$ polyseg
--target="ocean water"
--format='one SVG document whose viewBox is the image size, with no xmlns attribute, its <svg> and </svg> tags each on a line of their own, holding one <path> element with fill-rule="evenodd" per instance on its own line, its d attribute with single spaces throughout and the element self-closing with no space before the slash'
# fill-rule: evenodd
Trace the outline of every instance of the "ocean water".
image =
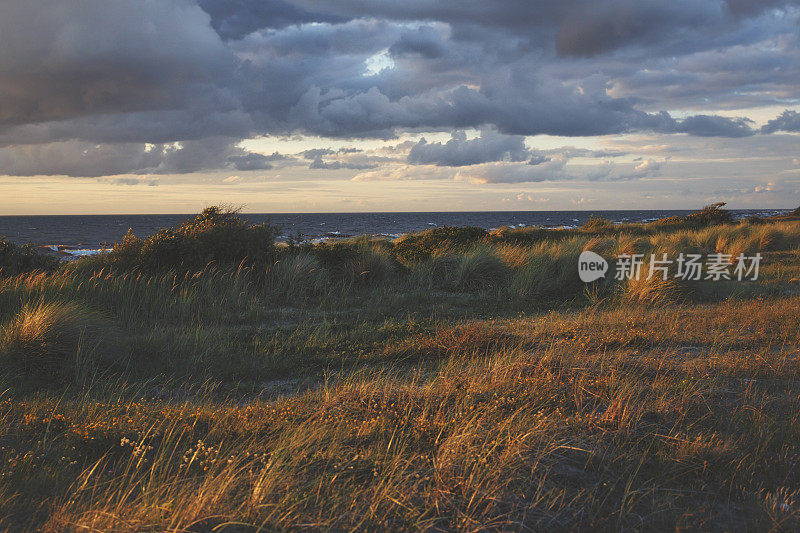
<svg viewBox="0 0 800 533">
<path fill-rule="evenodd" d="M 615 211 L 518 211 L 496 212 L 330 213 L 278 214 L 242 214 L 253 224 L 267 221 L 280 228 L 279 241 L 291 238 L 314 239 L 345 237 L 360 235 L 375 235 L 393 238 L 403 234 L 440 226 L 476 226 L 490 229 L 505 226 L 571 227 L 580 225 L 587 221 L 591 213 L 616 222 L 647 221 L 669 216 L 688 214 L 689 210 L 619 210 Z M 30 243 L 75 255 L 83 255 L 93 253 L 120 240 L 130 229 L 139 237 L 151 236 L 161 228 L 175 226 L 194 216 L 183 214 L 159 215 L 88 215 L 0 216 L 0 237 L 19 244 Z M 735 216 L 742 217 L 752 214 L 768 215 L 784 212 L 783 209 L 733 210 Z"/>
</svg>

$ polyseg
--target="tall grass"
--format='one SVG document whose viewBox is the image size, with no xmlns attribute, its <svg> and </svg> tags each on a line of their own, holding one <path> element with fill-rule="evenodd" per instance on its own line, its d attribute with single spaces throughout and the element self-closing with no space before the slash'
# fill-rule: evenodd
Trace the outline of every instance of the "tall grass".
<svg viewBox="0 0 800 533">
<path fill-rule="evenodd" d="M 269 267 L 266 276 L 269 292 L 285 301 L 302 300 L 324 293 L 330 282 L 330 274 L 313 254 L 299 253 L 282 257 Z"/>
<path fill-rule="evenodd" d="M 107 366 L 118 349 L 118 336 L 112 325 L 97 313 L 81 305 L 71 302 L 67 303 L 49 302 L 34 304 L 28 303 L 0 328 L 0 363 L 4 371 L 13 373 L 23 378 L 44 381 L 55 381 L 86 377 L 103 364 Z"/>
<path fill-rule="evenodd" d="M 544 529 L 569 530 L 679 528 L 701 525 L 705 528 L 793 528 L 799 525 L 798 483 L 787 473 L 796 454 L 800 425 L 797 396 L 784 393 L 799 371 L 791 350 L 758 349 L 753 357 L 743 357 L 736 343 L 743 316 L 749 316 L 754 347 L 770 336 L 771 321 L 796 342 L 797 298 L 751 303 L 744 308 L 721 305 L 698 309 L 592 311 L 482 325 L 485 335 L 508 338 L 487 351 L 478 348 L 480 334 L 455 338 L 451 355 L 435 373 L 398 376 L 379 371 L 333 380 L 319 390 L 272 403 L 170 403 L 129 399 L 121 402 L 66 401 L 54 419 L 55 398 L 17 407 L 2 404 L 4 431 L 50 423 L 60 455 L 75 445 L 82 462 L 71 468 L 71 481 L 48 502 L 45 529 L 142 530 L 207 530 L 245 525 L 284 530 L 301 525 L 323 529 Z M 14 458 L 8 475 L 17 480 L 29 467 Z M 683 348 L 696 346 L 695 334 L 706 343 L 688 353 Z M 533 335 L 540 344 L 539 350 L 525 344 Z M 707 335 L 710 325 L 721 333 L 717 338 Z M 87 444 L 102 438 L 105 445 L 93 448 Z"/>
<path fill-rule="evenodd" d="M 528 301 L 536 301 L 541 298 L 547 298 L 552 299 L 556 297 L 565 299 L 575 298 L 583 289 L 583 285 L 577 274 L 578 257 L 587 243 L 587 238 L 574 237 L 560 242 L 552 243 L 544 243 L 531 247 L 528 251 L 528 258 L 517 271 L 509 288 L 510 292 L 520 299 Z"/>
<path fill-rule="evenodd" d="M 510 273 L 510 269 L 496 253 L 493 249 L 486 247 L 477 247 L 464 253 L 460 256 L 454 272 L 454 285 L 460 289 L 481 289 L 504 286 Z"/>
<path fill-rule="evenodd" d="M 800 304 L 799 223 L 767 221 L 691 227 L 682 224 L 618 226 L 599 223 L 574 230 L 504 230 L 493 233 L 453 229 L 410 238 L 402 245 L 369 237 L 328 244 L 279 247 L 265 262 L 240 261 L 149 270 L 95 261 L 80 261 L 53 272 L 24 273 L 0 278 L 0 527 L 13 530 L 176 531 L 320 529 L 325 530 L 508 530 L 797 529 L 800 525 L 800 483 L 792 473 L 800 450 L 800 404 L 797 398 Z M 675 284 L 673 279 L 614 280 L 613 271 L 587 288 L 577 277 L 577 259 L 583 250 L 592 250 L 612 261 L 615 253 L 764 253 L 763 277 L 757 283 Z M 21 387 L 20 381 L 33 377 L 48 387 Z"/>
</svg>

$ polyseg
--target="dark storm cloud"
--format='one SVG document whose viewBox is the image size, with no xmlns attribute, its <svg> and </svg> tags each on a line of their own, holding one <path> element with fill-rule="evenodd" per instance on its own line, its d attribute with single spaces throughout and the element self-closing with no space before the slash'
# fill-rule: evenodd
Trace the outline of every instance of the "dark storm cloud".
<svg viewBox="0 0 800 533">
<path fill-rule="evenodd" d="M 279 154 L 267 156 L 247 151 L 237 146 L 235 139 L 207 138 L 174 144 L 118 143 L 110 144 L 94 144 L 77 141 L 15 146 L 0 148 L 0 167 L 4 174 L 16 176 L 41 175 L 63 175 L 81 177 L 95 177 L 125 174 L 182 174 L 203 171 L 225 169 L 244 171 L 251 170 L 264 170 L 272 168 L 272 162 L 288 158 Z"/>
<path fill-rule="evenodd" d="M 751 122 L 714 115 L 713 111 L 799 100 L 798 1 L 692 0 L 586 0 L 410 1 L 370 0 L 167 0 L 143 3 L 131 0 L 35 0 L 6 3 L 0 22 L 0 148 L 0 173 L 98 175 L 132 172 L 191 172 L 198 169 L 267 170 L 274 160 L 236 148 L 237 140 L 260 135 L 310 134 L 344 138 L 392 138 L 404 130 L 450 131 L 476 127 L 498 136 L 419 146 L 409 160 L 445 165 L 476 161 L 522 160 L 519 135 L 585 136 L 641 132 L 738 137 L 754 134 Z M 321 166 L 367 164 L 319 154 L 305 156 Z M 766 133 L 797 128 L 786 113 L 759 131 Z M 689 108 L 707 110 L 708 115 L 686 115 Z M 662 109 L 674 109 L 687 118 L 676 119 Z M 184 146 L 178 151 L 169 147 L 177 140 Z"/>
<path fill-rule="evenodd" d="M 395 57 L 399 57 L 410 54 L 418 54 L 429 59 L 439 58 L 446 53 L 446 48 L 439 33 L 430 26 L 423 26 L 413 30 L 403 32 L 398 40 L 389 48 L 389 52 Z"/>
<path fill-rule="evenodd" d="M 220 35 L 224 39 L 238 39 L 254 31 L 266 28 L 275 29 L 298 24 L 314 22 L 343 22 L 344 18 L 333 15 L 324 15 L 310 11 L 280 0 L 198 0 L 199 6 L 211 16 L 211 25 Z"/>
<path fill-rule="evenodd" d="M 315 86 L 309 89 L 292 109 L 289 115 L 290 122 L 304 131 L 326 136 L 357 136 L 391 138 L 397 128 L 434 129 L 467 128 L 493 124 L 502 133 L 512 135 L 528 135 L 545 134 L 569 136 L 599 135 L 641 130 L 671 132 L 675 130 L 675 121 L 666 113 L 647 113 L 636 109 L 631 101 L 611 98 L 600 94 L 590 94 L 536 78 L 519 72 L 487 82 L 481 91 L 461 86 L 447 92 L 429 92 L 393 101 L 375 87 L 363 92 L 332 99 Z"/>
<path fill-rule="evenodd" d="M 0 125 L 0 146 L 19 144 L 30 144 L 56 142 L 62 140 L 75 140 L 105 143 L 147 142 L 152 143 L 166 143 L 178 140 L 198 140 L 209 136 L 236 137 L 242 138 L 255 133 L 255 127 L 251 116 L 239 110 L 227 111 L 209 109 L 207 113 L 202 113 L 189 109 L 182 109 L 93 115 L 62 121 L 39 122 L 4 128 Z"/>
<path fill-rule="evenodd" d="M 486 27 L 524 35 L 534 39 L 542 33 L 555 38 L 557 48 L 561 54 L 582 56 L 591 55 L 629 45 L 651 44 L 662 40 L 683 40 L 694 31 L 701 30 L 707 36 L 729 30 L 742 19 L 758 16 L 768 10 L 797 4 L 796 0 L 675 0 L 668 2 L 661 0 L 564 0 L 557 2 L 549 0 L 496 0 L 490 3 L 483 0 L 414 0 L 406 2 L 397 2 L 393 0 L 297 0 L 293 3 L 318 12 L 343 17 L 375 17 L 406 21 L 423 20 L 437 20 L 453 25 L 466 35 Z"/>
<path fill-rule="evenodd" d="M 732 13 L 738 16 L 748 16 L 766 9 L 778 7 L 792 3 L 785 0 L 725 0 L 725 3 Z"/>
<path fill-rule="evenodd" d="M 424 138 L 411 148 L 407 159 L 409 163 L 418 164 L 434 164 L 440 166 L 461 166 L 505 160 L 512 161 L 521 161 L 527 158 L 529 153 L 522 136 L 510 136 L 502 135 L 489 131 L 483 131 L 480 137 L 468 140 L 463 132 L 454 132 L 450 140 L 445 143 L 428 143 Z"/>
<path fill-rule="evenodd" d="M 208 24 L 209 16 L 189 0 L 162 2 L 36 0 L 29 2 L 4 2 L 0 19 L 0 124 L 19 124 L 64 119 L 102 113 L 130 112 L 183 107 L 187 101 L 212 97 L 224 106 L 225 91 L 224 80 L 231 77 L 232 55 Z"/>
<path fill-rule="evenodd" d="M 707 137 L 746 137 L 754 134 L 756 132 L 750 127 L 752 122 L 746 119 L 740 118 L 733 119 L 720 116 L 697 115 L 685 118 L 676 126 L 675 131 L 692 135 Z"/>
<path fill-rule="evenodd" d="M 722 6 L 717 2 L 706 2 L 694 0 L 674 0 L 670 2 L 664 2 L 660 0 L 610 0 L 585 5 L 579 10 L 574 10 L 563 19 L 559 27 L 556 42 L 558 53 L 566 55 L 591 56 L 632 44 L 648 44 L 655 43 L 674 37 L 675 33 L 711 26 L 724 18 Z"/>
<path fill-rule="evenodd" d="M 800 132 L 800 113 L 790 110 L 785 110 L 781 115 L 771 120 L 761 128 L 763 133 L 773 133 L 778 131 L 795 132 Z"/>
<path fill-rule="evenodd" d="M 251 153 L 244 155 L 236 155 L 227 157 L 226 161 L 233 165 L 236 170 L 244 171 L 257 170 L 264 170 L 273 168 L 268 157 L 257 153 Z"/>
</svg>

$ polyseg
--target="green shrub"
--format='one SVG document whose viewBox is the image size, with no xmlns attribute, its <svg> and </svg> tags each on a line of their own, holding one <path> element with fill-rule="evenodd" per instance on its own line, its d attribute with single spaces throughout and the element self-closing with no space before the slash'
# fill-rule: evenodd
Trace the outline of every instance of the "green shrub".
<svg viewBox="0 0 800 533">
<path fill-rule="evenodd" d="M 628 255 L 641 254 L 645 253 L 649 246 L 649 240 L 643 237 L 640 237 L 630 233 L 622 233 L 617 236 L 615 250 L 613 256 L 617 257 L 624 254 Z"/>
<path fill-rule="evenodd" d="M 488 233 L 485 229 L 477 227 L 456 227 L 445 226 L 430 229 L 420 233 L 409 234 L 402 237 L 395 242 L 393 248 L 394 254 L 398 261 L 407 266 L 415 262 L 429 259 L 436 250 L 449 249 L 455 251 L 465 251 L 487 237 Z"/>
<path fill-rule="evenodd" d="M 196 217 L 175 228 L 165 229 L 146 239 L 139 239 L 129 232 L 120 243 L 115 243 L 111 253 L 99 256 L 97 261 L 125 268 L 137 267 L 149 270 L 184 269 L 202 269 L 210 263 L 225 264 L 243 263 L 265 265 L 274 255 L 274 244 L 275 230 L 269 224 L 251 225 L 245 220 L 239 217 L 237 212 L 209 206 Z"/>
<path fill-rule="evenodd" d="M 785 241 L 785 234 L 777 229 L 768 228 L 761 232 L 760 231 L 758 251 L 773 251 L 788 248 L 787 244 Z"/>
<path fill-rule="evenodd" d="M 727 223 L 732 222 L 733 220 L 732 216 L 728 210 L 721 208 L 727 204 L 724 202 L 720 202 L 704 206 L 701 210 L 691 213 L 685 217 L 687 221 L 698 225 L 707 225 Z"/>
<path fill-rule="evenodd" d="M 616 228 L 615 227 L 614 223 L 610 221 L 596 215 L 592 213 L 588 221 L 582 225 L 580 229 L 585 232 L 601 232 L 609 230 Z"/>
<path fill-rule="evenodd" d="M 537 226 L 512 228 L 505 226 L 494 230 L 490 233 L 489 238 L 493 243 L 514 244 L 529 244 L 547 240 L 559 239 L 565 231 L 556 229 L 539 227 Z"/>
<path fill-rule="evenodd" d="M 0 240 L 0 275 L 14 275 L 35 270 L 50 271 L 57 269 L 60 263 L 57 258 L 45 255 L 36 251 L 34 247 L 30 244 L 19 246 L 7 241 Z"/>
<path fill-rule="evenodd" d="M 657 220 L 651 223 L 653 226 L 660 227 L 670 226 L 675 227 L 700 228 L 712 225 L 729 223 L 733 221 L 733 217 L 728 210 L 721 208 L 727 204 L 723 201 L 705 206 L 700 210 L 693 212 L 683 217 L 677 216 L 669 217 Z"/>
</svg>

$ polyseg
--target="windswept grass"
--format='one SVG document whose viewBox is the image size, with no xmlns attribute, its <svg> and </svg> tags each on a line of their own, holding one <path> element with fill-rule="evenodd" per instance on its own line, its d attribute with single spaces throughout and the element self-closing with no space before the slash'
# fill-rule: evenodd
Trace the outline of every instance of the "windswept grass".
<svg viewBox="0 0 800 533">
<path fill-rule="evenodd" d="M 89 377 L 100 365 L 108 366 L 118 349 L 116 333 L 111 325 L 98 314 L 76 303 L 54 303 L 26 304 L 0 328 L 0 357 L 4 368 L 18 379 L 53 382 L 68 378 L 77 379 Z"/>
<path fill-rule="evenodd" d="M 752 335 L 770 337 L 770 321 L 798 321 L 780 310 L 798 307 L 798 299 L 750 303 L 745 310 L 712 305 L 704 311 L 640 312 L 629 318 L 615 311 L 512 320 L 453 338 L 446 361 L 432 374 L 371 371 L 335 380 L 317 390 L 273 403 L 179 402 L 118 396 L 69 400 L 41 397 L 33 401 L 0 403 L 4 436 L 36 436 L 36 428 L 50 427 L 51 446 L 22 457 L 27 441 L 15 437 L 5 478 L 14 486 L 40 494 L 30 470 L 62 456 L 59 491 L 47 469 L 37 469 L 39 482 L 49 479 L 50 506 L 41 515 L 46 528 L 205 530 L 241 523 L 281 529 L 309 523 L 319 528 L 464 529 L 644 529 L 700 526 L 704 529 L 791 528 L 798 526 L 798 482 L 791 474 L 800 430 L 798 395 L 790 393 L 798 373 L 796 348 L 760 346 L 750 353 L 723 341 L 740 327 L 740 314 L 753 316 Z M 632 327 L 643 341 L 588 349 L 595 342 L 629 338 Z M 716 325 L 720 344 L 695 324 L 703 316 Z M 23 513 L 25 499 L 19 492 L 8 509 Z M 529 331 L 537 332 L 540 348 L 528 348 Z M 564 338 L 579 323 L 581 336 Z M 691 335 L 699 335 L 708 342 L 695 346 Z M 797 328 L 784 330 L 796 342 Z"/>
<path fill-rule="evenodd" d="M 657 224 L 614 225 L 598 220 L 575 230 L 441 228 L 394 241 L 360 238 L 318 245 L 267 246 L 256 261 L 250 252 L 208 262 L 204 253 L 151 268 L 140 251 L 121 261 L 122 246 L 105 258 L 79 261 L 50 272 L 15 273 L 0 280 L 0 529 L 61 531 L 434 530 L 795 530 L 800 528 L 800 479 L 795 474 L 800 448 L 800 379 L 800 222 L 785 220 L 728 222 L 721 213 L 710 213 Z M 678 281 L 673 276 L 615 280 L 612 258 L 617 254 L 762 253 L 759 281 Z M 612 261 L 607 277 L 586 286 L 577 277 L 577 257 L 589 249 Z M 218 235 L 212 223 L 200 232 Z"/>
</svg>

